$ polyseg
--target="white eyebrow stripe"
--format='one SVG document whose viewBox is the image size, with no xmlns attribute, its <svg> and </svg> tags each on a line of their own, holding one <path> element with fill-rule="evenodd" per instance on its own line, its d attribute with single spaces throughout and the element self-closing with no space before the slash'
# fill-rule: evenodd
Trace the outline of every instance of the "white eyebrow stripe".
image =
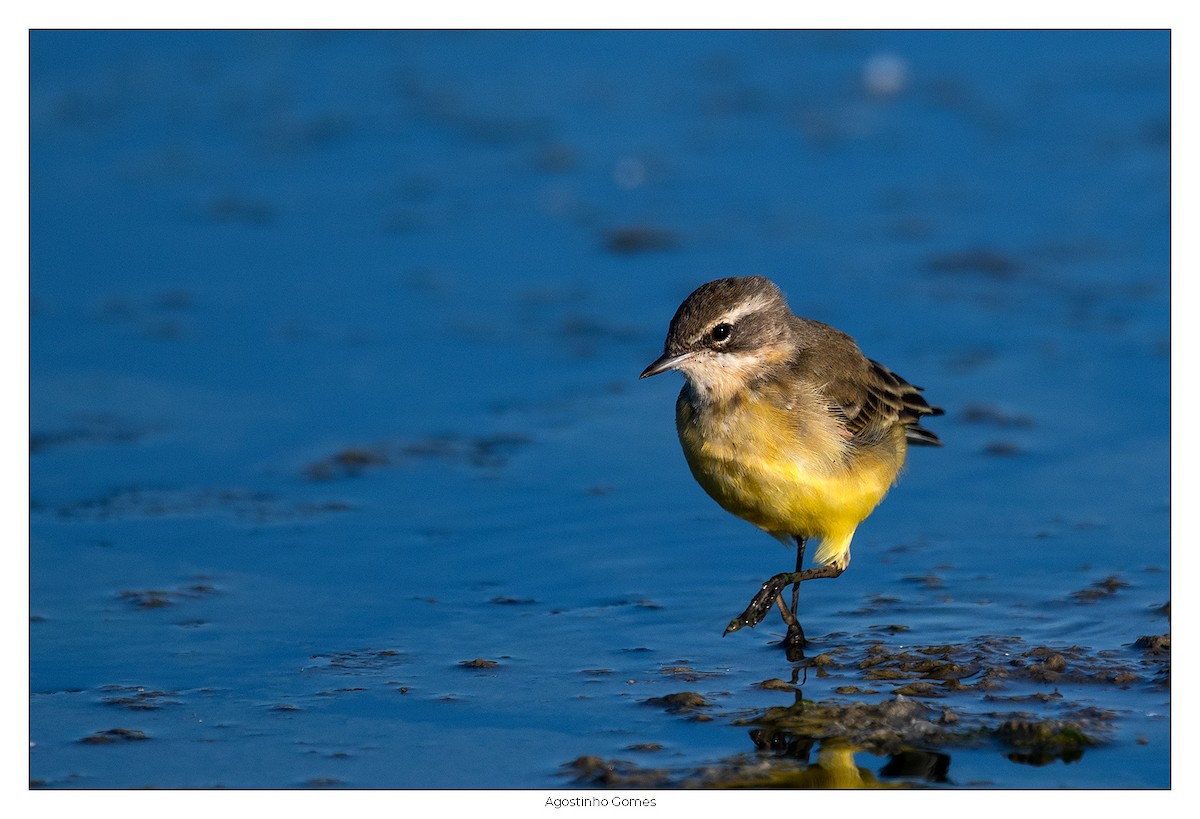
<svg viewBox="0 0 1200 819">
<path fill-rule="evenodd" d="M 765 310 L 773 304 L 773 300 L 761 295 L 755 295 L 749 299 L 736 305 L 728 312 L 723 316 L 722 320 L 729 323 L 734 323 L 739 319 L 747 315 Z"/>
</svg>

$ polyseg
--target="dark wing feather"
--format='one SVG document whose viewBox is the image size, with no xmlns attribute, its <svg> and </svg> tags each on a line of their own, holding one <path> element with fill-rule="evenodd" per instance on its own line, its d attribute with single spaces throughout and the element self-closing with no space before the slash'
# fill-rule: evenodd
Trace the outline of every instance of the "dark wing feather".
<svg viewBox="0 0 1200 819">
<path fill-rule="evenodd" d="M 856 439 L 871 438 L 876 431 L 888 429 L 898 422 L 904 427 L 907 440 L 914 445 L 940 446 L 941 442 L 936 434 L 919 425 L 923 417 L 943 414 L 943 410 L 928 403 L 920 393 L 920 388 L 912 385 L 883 365 L 872 360 L 864 359 L 865 365 L 858 378 L 843 378 L 835 380 L 827 386 L 826 391 L 843 418 L 847 430 Z"/>
<path fill-rule="evenodd" d="M 941 442 L 936 434 L 920 426 L 923 416 L 935 416 L 944 414 L 943 408 L 930 405 L 920 393 L 922 388 L 913 385 L 878 362 L 869 359 L 873 378 L 868 388 L 868 393 L 880 395 L 879 404 L 887 409 L 887 418 L 896 418 L 905 428 L 906 437 L 909 442 L 920 445 L 941 446 Z"/>
<path fill-rule="evenodd" d="M 864 442 L 884 436 L 898 424 L 903 426 L 907 440 L 912 444 L 940 446 L 941 442 L 936 434 L 919 425 L 923 417 L 942 415 L 944 410 L 928 403 L 920 393 L 922 389 L 914 386 L 883 365 L 864 356 L 850 336 L 820 322 L 797 318 L 793 327 L 799 340 L 800 356 L 795 363 L 806 379 L 823 385 L 822 392 L 854 441 Z"/>
</svg>

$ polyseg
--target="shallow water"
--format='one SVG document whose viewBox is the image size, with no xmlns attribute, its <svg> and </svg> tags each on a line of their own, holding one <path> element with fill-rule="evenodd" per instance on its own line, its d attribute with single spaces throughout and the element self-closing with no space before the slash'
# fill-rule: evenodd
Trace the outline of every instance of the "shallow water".
<svg viewBox="0 0 1200 819">
<path fill-rule="evenodd" d="M 848 573 L 803 589 L 802 618 L 816 653 L 848 657 L 801 687 L 807 701 L 881 702 L 906 680 L 865 683 L 855 661 L 873 644 L 891 651 L 1015 638 L 1013 654 L 1045 647 L 1068 658 L 1063 678 L 929 693 L 920 700 L 992 726 L 1015 714 L 1060 721 L 1089 708 L 1108 716 L 1079 758 L 1027 764 L 992 739 L 946 749 L 950 768 L 938 781 L 881 774 L 886 759 L 861 751 L 856 760 L 885 781 L 943 787 L 1169 787 L 1169 664 L 1133 644 L 1169 632 L 1169 36 L 1163 32 L 209 33 L 34 32 L 31 38 L 31 310 L 30 777 L 37 786 L 551 788 L 596 784 L 565 764 L 586 756 L 669 770 L 676 785 L 700 768 L 761 757 L 740 720 L 796 698 L 757 684 L 794 672 L 777 647 L 778 619 L 721 639 L 721 630 L 767 576 L 791 568 L 791 553 L 715 506 L 691 480 L 673 433 L 674 376 L 638 383 L 679 301 L 705 279 L 758 272 L 778 281 L 797 312 L 838 325 L 948 411 L 930 424 L 947 446 L 913 451 L 903 480 L 858 532 Z M 701 720 L 644 701 L 689 690 L 711 703 Z M 1095 670 L 1102 660 L 1133 679 Z"/>
</svg>

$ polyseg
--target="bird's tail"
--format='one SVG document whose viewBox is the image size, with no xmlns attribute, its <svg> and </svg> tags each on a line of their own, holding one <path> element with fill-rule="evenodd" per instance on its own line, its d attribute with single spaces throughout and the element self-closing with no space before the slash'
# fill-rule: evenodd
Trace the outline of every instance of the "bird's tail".
<svg viewBox="0 0 1200 819">
<path fill-rule="evenodd" d="M 924 416 L 937 416 L 945 414 L 943 408 L 929 404 L 921 394 L 923 388 L 913 385 L 878 362 L 870 361 L 879 378 L 891 385 L 899 401 L 898 414 L 900 422 L 904 427 L 907 440 L 909 444 L 932 446 L 942 446 L 941 441 L 935 433 L 919 425 Z"/>
</svg>

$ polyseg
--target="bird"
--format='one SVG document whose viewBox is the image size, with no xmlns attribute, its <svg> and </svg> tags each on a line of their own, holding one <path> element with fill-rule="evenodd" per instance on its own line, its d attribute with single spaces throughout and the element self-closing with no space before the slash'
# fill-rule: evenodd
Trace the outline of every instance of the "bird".
<svg viewBox="0 0 1200 819">
<path fill-rule="evenodd" d="M 943 415 L 943 409 L 929 404 L 917 388 L 878 362 L 867 358 L 849 335 L 822 322 L 794 315 L 781 289 L 766 276 L 724 277 L 701 285 L 682 302 L 670 323 L 662 354 L 642 371 L 641 379 L 674 370 L 685 376 L 676 404 L 676 427 L 684 456 L 696 481 L 722 508 L 797 549 L 795 571 L 778 573 L 764 583 L 745 611 L 732 619 L 723 634 L 758 625 L 775 605 L 788 629 L 782 644 L 790 655 L 802 656 L 807 641 L 796 614 L 800 582 L 840 576 L 849 565 L 852 536 L 897 481 L 910 445 L 942 446 L 938 435 L 920 425 L 927 416 Z M 802 569 L 809 540 L 818 540 L 812 568 Z M 790 608 L 781 594 L 789 584 L 793 586 Z"/>
</svg>

